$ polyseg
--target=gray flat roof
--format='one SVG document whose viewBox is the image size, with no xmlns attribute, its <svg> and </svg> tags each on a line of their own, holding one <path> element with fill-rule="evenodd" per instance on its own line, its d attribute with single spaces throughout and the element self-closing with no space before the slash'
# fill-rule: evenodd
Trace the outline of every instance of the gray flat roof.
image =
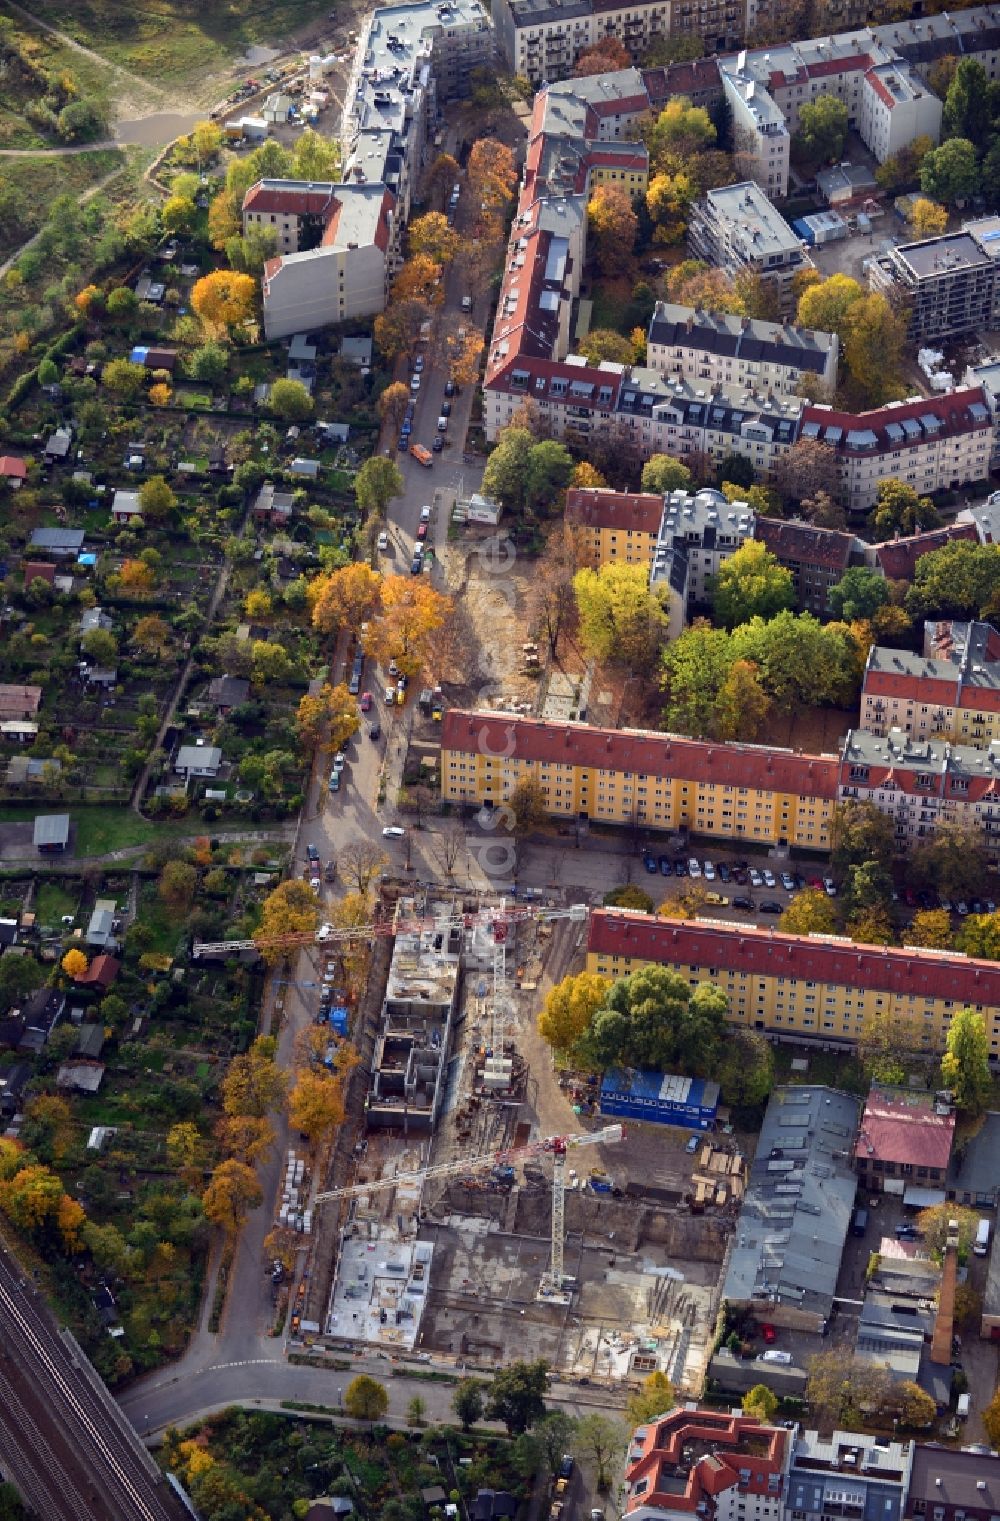
<svg viewBox="0 0 1000 1521">
<path fill-rule="evenodd" d="M 898 246 L 897 255 L 905 261 L 917 276 L 922 278 L 939 275 L 961 268 L 990 267 L 991 261 L 974 238 L 965 231 L 953 234 Z"/>
<path fill-rule="evenodd" d="M 70 825 L 70 817 L 67 813 L 57 815 L 39 815 L 34 819 L 33 842 L 36 847 L 47 845 L 65 845 L 68 841 Z"/>
</svg>

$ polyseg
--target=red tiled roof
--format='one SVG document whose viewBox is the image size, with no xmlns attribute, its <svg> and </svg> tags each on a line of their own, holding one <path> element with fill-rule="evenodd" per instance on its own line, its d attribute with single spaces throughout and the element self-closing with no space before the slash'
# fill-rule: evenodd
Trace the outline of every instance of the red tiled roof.
<svg viewBox="0 0 1000 1521">
<path fill-rule="evenodd" d="M 888 579 L 909 581 L 913 579 L 917 562 L 922 555 L 937 549 L 954 540 L 969 540 L 978 542 L 978 534 L 974 523 L 952 523 L 941 528 L 911 536 L 881 543 L 874 546 L 874 552 L 884 575 Z"/>
<path fill-rule="evenodd" d="M 22 566 L 25 586 L 29 586 L 34 579 L 41 579 L 51 586 L 54 582 L 56 571 L 56 566 L 49 562 L 25 561 Z"/>
<path fill-rule="evenodd" d="M 638 1429 L 633 1437 L 626 1470 L 626 1482 L 629 1495 L 625 1512 L 660 1507 L 676 1512 L 704 1513 L 704 1499 L 734 1488 L 745 1494 L 780 1496 L 781 1491 L 768 1488 L 773 1475 L 783 1475 L 789 1433 L 783 1429 L 763 1425 L 753 1417 L 696 1409 L 677 1408 L 658 1420 Z M 678 1470 L 685 1477 L 683 1490 L 678 1482 Z M 640 1494 L 634 1490 L 645 1479 Z"/>
<path fill-rule="evenodd" d="M 120 962 L 115 958 L 106 954 L 98 954 L 93 960 L 85 972 L 73 980 L 83 985 L 98 985 L 104 987 L 110 986 L 115 980 L 120 969 Z"/>
<path fill-rule="evenodd" d="M 611 144 L 596 146 L 587 155 L 586 166 L 595 167 L 611 167 L 637 173 L 648 171 L 649 161 L 646 149 L 636 149 L 630 145 L 626 151 L 624 145 L 617 148 Z"/>
<path fill-rule="evenodd" d="M 854 541 L 853 535 L 837 530 L 818 528 L 811 525 L 767 517 L 758 517 L 756 523 L 756 536 L 781 560 L 787 560 L 834 569 L 847 568 Z"/>
<path fill-rule="evenodd" d="M 864 695 L 905 698 L 920 695 L 921 700 L 938 705 L 953 706 L 959 693 L 957 666 L 950 680 L 943 675 L 935 677 L 907 672 L 868 669 L 864 681 Z"/>
<path fill-rule="evenodd" d="M 818 424 L 821 429 L 832 425 L 842 430 L 839 439 L 832 444 L 838 455 L 849 458 L 876 457 L 881 453 L 903 451 L 925 445 L 931 440 L 922 432 L 914 438 L 893 439 L 886 432 L 887 426 L 930 415 L 939 420 L 940 426 L 932 436 L 933 440 L 981 430 L 992 434 L 993 425 L 982 387 L 973 387 L 927 398 L 916 398 L 910 401 L 865 412 L 853 413 L 809 404 L 803 409 L 802 422 Z M 872 449 L 858 449 L 848 444 L 848 435 L 869 430 L 875 433 L 878 445 Z M 976 402 L 985 409 L 983 421 L 974 420 L 969 410 Z"/>
<path fill-rule="evenodd" d="M 876 1160 L 944 1170 L 949 1162 L 955 1127 L 955 1113 L 939 1114 L 926 1103 L 915 1103 L 913 1095 L 888 1093 L 873 1088 L 866 1104 L 855 1146 L 855 1157 L 866 1163 Z"/>
<path fill-rule="evenodd" d="M 19 457 L 4 455 L 0 457 L 0 476 L 11 479 L 25 479 L 27 475 L 27 467 L 25 461 Z"/>
<path fill-rule="evenodd" d="M 835 756 L 819 756 L 745 745 L 709 742 L 646 731 L 610 730 L 583 724 L 450 709 L 444 716 L 441 740 L 443 751 L 503 755 L 523 761 L 546 761 L 589 769 L 605 769 L 640 775 L 676 776 L 694 781 L 748 787 L 805 797 L 836 799 L 838 760 Z"/>
<path fill-rule="evenodd" d="M 894 109 L 895 102 L 893 96 L 874 69 L 868 69 L 865 76 L 866 80 L 871 86 L 882 103 L 890 110 Z"/>
<path fill-rule="evenodd" d="M 676 965 L 701 965 L 754 975 L 778 975 L 832 985 L 868 988 L 900 995 L 951 1000 L 956 1005 L 1000 1006 L 1000 963 L 971 958 L 955 953 L 855 944 L 791 935 L 768 929 L 653 918 L 623 910 L 594 909 L 591 914 L 587 950 Z"/>
<path fill-rule="evenodd" d="M 866 53 L 859 53 L 848 57 L 824 59 L 806 65 L 805 72 L 809 78 L 824 78 L 861 70 L 867 71 L 872 65 L 873 59 Z"/>
<path fill-rule="evenodd" d="M 263 182 L 258 182 L 244 195 L 243 212 L 305 216 L 321 216 L 331 208 L 334 198 L 329 184 L 305 189 L 293 182 L 265 186 Z"/>
<path fill-rule="evenodd" d="M 709 93 L 721 93 L 722 88 L 718 62 L 714 59 L 705 58 L 693 61 L 675 63 L 668 66 L 642 70 L 643 79 L 653 105 L 659 105 L 675 95 L 684 95 L 690 98 Z"/>
<path fill-rule="evenodd" d="M 572 488 L 567 492 L 565 510 L 566 521 L 584 527 L 629 530 L 654 535 L 658 534 L 663 512 L 663 495 L 618 492 L 608 488 Z"/>
</svg>

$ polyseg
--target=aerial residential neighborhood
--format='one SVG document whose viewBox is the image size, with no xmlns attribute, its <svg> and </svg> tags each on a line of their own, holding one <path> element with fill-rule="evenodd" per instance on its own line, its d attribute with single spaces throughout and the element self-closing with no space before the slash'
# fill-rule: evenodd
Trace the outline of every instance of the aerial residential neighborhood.
<svg viewBox="0 0 1000 1521">
<path fill-rule="evenodd" d="M 995 1521 L 1000 1501 L 1000 14 L 997 5 L 767 0 L 407 0 L 397 5 L 36 0 L 0 8 L 0 1512 L 13 1521 L 623 1521 Z"/>
</svg>

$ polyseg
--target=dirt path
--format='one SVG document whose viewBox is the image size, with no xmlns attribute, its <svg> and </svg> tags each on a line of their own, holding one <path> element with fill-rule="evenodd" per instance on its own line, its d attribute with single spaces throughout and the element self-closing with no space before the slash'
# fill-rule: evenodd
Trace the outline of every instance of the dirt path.
<svg viewBox="0 0 1000 1521">
<path fill-rule="evenodd" d="M 80 43 L 60 29 L 36 16 L 15 0 L 9 0 L 10 9 L 34 26 L 58 39 L 61 43 L 107 70 L 139 92 L 153 95 L 161 101 L 171 101 L 176 107 L 178 103 L 174 94 L 135 75 L 115 64 L 100 54 Z"/>
<path fill-rule="evenodd" d="M 13 266 L 22 255 L 38 241 L 45 229 L 43 227 L 17 249 L 6 259 L 0 263 L 0 279 Z M 103 189 L 123 171 L 124 162 L 104 177 L 86 190 L 79 198 L 81 205 L 89 200 Z"/>
<path fill-rule="evenodd" d="M 85 153 L 119 148 L 120 145 L 113 139 L 103 139 L 98 141 L 55 148 L 11 149 L 0 149 L 0 158 L 49 158 L 79 155 Z"/>
</svg>

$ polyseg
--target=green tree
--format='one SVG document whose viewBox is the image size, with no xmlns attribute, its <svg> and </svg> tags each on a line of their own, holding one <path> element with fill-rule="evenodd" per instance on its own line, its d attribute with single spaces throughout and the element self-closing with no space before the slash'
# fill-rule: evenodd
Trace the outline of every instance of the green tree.
<svg viewBox="0 0 1000 1521">
<path fill-rule="evenodd" d="M 176 495 L 162 475 L 158 474 L 147 479 L 140 488 L 139 497 L 144 517 L 152 521 L 159 522 L 166 518 L 173 510 L 177 503 Z"/>
<path fill-rule="evenodd" d="M 748 1107 L 759 1107 L 767 1101 L 774 1084 L 774 1052 L 765 1035 L 751 1030 L 734 1029 L 727 1031 L 720 1061 L 715 1074 L 727 1104 Z"/>
<path fill-rule="evenodd" d="M 602 1492 L 607 1490 L 610 1482 L 611 1464 L 617 1454 L 625 1450 L 628 1439 L 628 1431 L 622 1422 L 595 1411 L 582 1416 L 576 1423 L 576 1445 L 579 1452 L 593 1462 L 596 1472 L 596 1488 Z"/>
<path fill-rule="evenodd" d="M 920 910 L 915 914 L 910 924 L 903 932 L 904 943 L 911 946 L 935 949 L 952 949 L 954 945 L 954 937 L 951 927 L 951 918 L 947 911 L 942 909 Z"/>
<path fill-rule="evenodd" d="M 92 142 L 102 137 L 107 131 L 107 122 L 104 114 L 100 108 L 93 100 L 85 99 L 68 101 L 59 112 L 57 122 L 59 135 L 66 141 L 75 143 Z"/>
<path fill-rule="evenodd" d="M 975 145 L 967 139 L 955 137 L 944 142 L 925 156 L 920 169 L 920 185 L 924 194 L 940 204 L 951 206 L 970 200 L 979 191 L 980 173 Z"/>
<path fill-rule="evenodd" d="M 162 901 L 177 914 L 183 914 L 189 909 L 193 901 L 198 882 L 198 872 L 196 867 L 181 861 L 169 861 L 164 866 L 160 874 L 157 891 Z"/>
<path fill-rule="evenodd" d="M 426 1411 L 426 1402 L 421 1396 L 415 1395 L 408 1401 L 406 1414 L 407 1418 L 407 1424 L 412 1427 L 418 1427 L 424 1424 L 424 1419 Z"/>
<path fill-rule="evenodd" d="M 848 329 L 848 316 L 853 305 L 864 297 L 865 291 L 858 281 L 841 273 L 837 273 L 810 286 L 800 295 L 797 310 L 797 323 L 802 326 L 836 333 L 842 340 L 846 337 Z"/>
<path fill-rule="evenodd" d="M 550 1476 L 554 1477 L 558 1472 L 563 1456 L 571 1446 L 577 1427 L 577 1421 L 561 1410 L 550 1410 L 534 1424 L 533 1434 L 539 1445 L 541 1456 Z"/>
<path fill-rule="evenodd" d="M 777 557 L 760 542 L 749 538 L 723 562 L 717 575 L 712 578 L 709 588 L 717 621 L 731 629 L 757 616 L 768 619 L 793 606 L 795 599 L 794 581 L 791 572 L 779 564 Z"/>
<path fill-rule="evenodd" d="M 910 868 L 914 879 L 933 887 L 946 896 L 959 900 L 976 896 L 986 875 L 987 861 L 982 835 L 979 828 L 955 821 L 945 821 L 938 825 L 930 836 L 919 842 L 910 854 Z"/>
<path fill-rule="evenodd" d="M 667 622 L 659 596 L 649 590 L 648 567 L 612 562 L 597 570 L 585 567 L 574 575 L 573 586 L 579 619 L 580 641 L 589 655 L 598 660 L 620 662 L 636 672 L 650 669 L 664 640 Z"/>
<path fill-rule="evenodd" d="M 529 457 L 535 440 L 529 429 L 511 426 L 502 430 L 485 466 L 482 485 L 484 493 L 507 507 L 524 506 Z"/>
<path fill-rule="evenodd" d="M 976 1235 L 980 1216 L 976 1210 L 948 1201 L 942 1205 L 932 1206 L 920 1212 L 916 1222 L 923 1234 L 925 1251 L 939 1262 L 943 1257 L 947 1240 L 957 1224 L 958 1252 L 960 1259 L 967 1259 Z"/>
<path fill-rule="evenodd" d="M 851 866 L 874 860 L 887 872 L 894 852 L 894 832 L 892 820 L 880 811 L 874 803 L 866 800 L 849 800 L 833 808 L 830 825 L 831 863 L 836 874 L 843 876 Z"/>
<path fill-rule="evenodd" d="M 965 955 L 992 960 L 1000 960 L 1000 911 L 981 915 L 970 915 L 963 922 L 958 941 L 958 947 Z M 1 969 L 8 958 L 0 962 Z M 944 914 L 948 920 L 950 928 L 950 916 Z"/>
<path fill-rule="evenodd" d="M 667 1413 L 674 1407 L 676 1400 L 674 1388 L 669 1378 L 664 1372 L 657 1370 L 650 1374 L 644 1379 L 641 1392 L 630 1394 L 626 1404 L 626 1414 L 630 1425 L 636 1426 L 649 1424 L 659 1416 Z"/>
<path fill-rule="evenodd" d="M 777 1396 L 765 1385 L 759 1384 L 752 1387 L 743 1397 L 742 1406 L 744 1413 L 754 1416 L 762 1422 L 766 1424 L 771 1421 L 777 1410 L 779 1403 Z"/>
<path fill-rule="evenodd" d="M 645 913 L 652 913 L 655 906 L 653 898 L 644 890 L 633 883 L 615 887 L 604 894 L 602 902 L 607 907 L 617 907 Z"/>
<path fill-rule="evenodd" d="M 972 1114 L 982 1113 L 992 1092 L 992 1079 L 989 1067 L 989 1040 L 984 1016 L 969 1007 L 957 1010 L 952 1017 L 946 1037 L 946 1052 L 941 1061 L 942 1082 L 953 1091 L 958 1108 Z"/>
<path fill-rule="evenodd" d="M 809 613 L 795 615 L 788 609 L 769 619 L 755 617 L 735 629 L 730 639 L 734 658 L 749 661 L 757 667 L 762 688 L 782 711 L 790 711 L 797 706 L 847 706 L 857 700 L 861 668 L 857 645 L 849 629 L 842 624 L 823 625 Z"/>
<path fill-rule="evenodd" d="M 146 371 L 143 367 L 123 358 L 110 360 L 105 366 L 102 373 L 102 383 L 123 401 L 135 401 L 145 387 Z"/>
<path fill-rule="evenodd" d="M 579 1045 L 588 1064 L 601 1070 L 624 1066 L 706 1075 L 713 1073 L 723 1038 L 728 1003 L 722 990 L 706 979 L 691 988 L 685 977 L 665 966 L 653 965 L 641 968 L 613 984 L 602 1006 L 596 1011 Z"/>
<path fill-rule="evenodd" d="M 823 889 L 807 888 L 793 897 L 779 919 L 778 927 L 785 933 L 800 935 L 836 933 L 837 918 L 834 904 Z"/>
<path fill-rule="evenodd" d="M 388 1408 L 389 1400 L 387 1390 L 379 1381 L 366 1374 L 360 1374 L 349 1383 L 344 1392 L 344 1408 L 353 1419 L 372 1422 L 382 1419 Z"/>
<path fill-rule="evenodd" d="M 295 179 L 313 182 L 334 182 L 339 180 L 341 167 L 341 154 L 339 141 L 322 136 L 310 127 L 306 127 L 299 137 L 293 151 L 293 170 Z"/>
<path fill-rule="evenodd" d="M 188 369 L 192 378 L 213 385 L 219 385 L 224 379 L 228 368 L 229 358 L 229 351 L 223 344 L 210 340 L 195 349 L 190 356 L 188 363 Z"/>
<path fill-rule="evenodd" d="M 25 997 L 40 987 L 45 979 L 45 971 L 31 955 L 16 956 L 5 955 L 0 958 L 0 1011 L 5 1012 Z"/>
<path fill-rule="evenodd" d="M 113 666 L 118 656 L 118 642 L 110 631 L 102 629 L 94 629 L 87 632 L 81 640 L 81 649 L 88 660 L 99 666 Z"/>
<path fill-rule="evenodd" d="M 452 1401 L 452 1407 L 461 1424 L 463 1431 L 468 1432 L 482 1416 L 484 1409 L 484 1384 L 479 1380 L 468 1376 L 459 1381 L 454 1390 Z"/>
<path fill-rule="evenodd" d="M 996 129 L 994 114 L 996 103 L 985 68 L 977 58 L 965 57 L 958 62 L 944 101 L 942 125 L 944 135 L 949 138 L 967 140 L 982 150 L 988 138 Z"/>
<path fill-rule="evenodd" d="M 358 471 L 355 480 L 355 495 L 359 508 L 367 515 L 383 517 L 390 500 L 403 492 L 404 486 L 402 474 L 395 462 L 376 454 L 364 462 Z"/>
<path fill-rule="evenodd" d="M 876 503 L 869 517 L 869 524 L 874 534 L 881 539 L 888 539 L 895 534 L 910 535 L 939 526 L 940 518 L 929 498 L 920 497 L 913 486 L 890 477 L 880 480 L 876 490 Z"/>
<path fill-rule="evenodd" d="M 661 685 L 667 699 L 663 717 L 666 730 L 701 738 L 714 737 L 718 699 L 735 659 L 731 637 L 725 630 L 714 628 L 705 619 L 697 619 L 666 647 L 661 656 Z"/>
<path fill-rule="evenodd" d="M 502 1421 L 510 1435 L 519 1435 L 535 1425 L 545 1414 L 544 1397 L 548 1381 L 548 1363 L 543 1359 L 532 1362 L 515 1360 L 499 1371 L 494 1377 L 487 1394 L 487 1414 L 489 1418 Z"/>
<path fill-rule="evenodd" d="M 990 614 L 1000 601 L 1000 545 L 955 540 L 919 558 L 916 564 L 913 582 L 906 596 L 906 610 L 914 618 L 933 617 L 937 615 L 965 618 L 975 618 Z"/>
<path fill-rule="evenodd" d="M 799 112 L 799 128 L 792 145 L 797 157 L 809 164 L 816 166 L 841 159 L 848 128 L 848 107 L 834 95 L 822 95 L 815 100 L 803 102 Z"/>
<path fill-rule="evenodd" d="M 532 445 L 528 453 L 525 480 L 525 505 L 533 511 L 545 510 L 550 513 L 561 509 L 564 499 L 563 493 L 568 485 L 573 472 L 573 460 L 566 446 L 554 440 L 543 440 Z"/>
<path fill-rule="evenodd" d="M 313 415 L 313 400 L 308 390 L 302 382 L 294 379 L 280 378 L 272 383 L 268 403 L 271 410 L 285 423 L 301 423 L 306 421 Z"/>
<path fill-rule="evenodd" d="M 714 146 L 717 131 L 706 109 L 693 106 L 687 97 L 676 96 L 669 100 L 644 132 L 654 174 L 678 162 L 683 163 L 699 152 Z"/>
<path fill-rule="evenodd" d="M 665 454 L 653 454 L 642 467 L 641 486 L 643 491 L 658 494 L 665 494 L 674 490 L 690 490 L 692 481 L 691 472 L 681 461 Z"/>
<path fill-rule="evenodd" d="M 885 578 L 869 567 L 851 567 L 829 591 L 827 597 L 828 605 L 836 617 L 849 621 L 872 618 L 876 611 L 889 601 L 889 588 Z"/>
</svg>

